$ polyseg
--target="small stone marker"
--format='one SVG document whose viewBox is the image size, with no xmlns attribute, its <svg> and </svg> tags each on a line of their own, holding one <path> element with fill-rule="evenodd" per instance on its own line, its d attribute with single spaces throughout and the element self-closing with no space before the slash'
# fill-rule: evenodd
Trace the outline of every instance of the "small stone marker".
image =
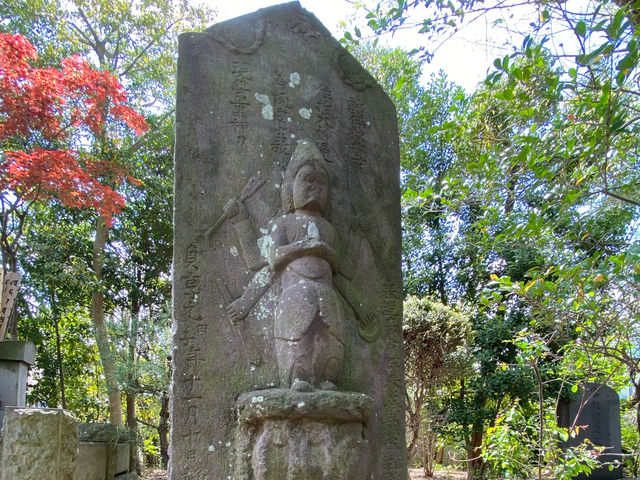
<svg viewBox="0 0 640 480">
<path fill-rule="evenodd" d="M 21 276 L 16 272 L 6 272 L 0 268 L 0 285 L 2 288 L 0 298 L 0 342 L 5 339 L 8 327 L 10 314 L 16 301 L 21 280 Z"/>
<path fill-rule="evenodd" d="M 606 385 L 592 383 L 583 391 L 583 395 L 570 401 L 562 401 L 558 407 L 558 425 L 565 428 L 569 428 L 574 424 L 581 427 L 580 432 L 576 437 L 570 439 L 563 447 L 575 447 L 583 443 L 586 438 L 594 445 L 605 447 L 604 454 L 599 457 L 599 461 L 604 462 L 622 461 L 621 452 L 620 400 L 616 391 Z M 622 478 L 623 474 L 622 466 L 609 470 L 610 466 L 606 465 L 593 471 L 587 476 L 582 474 L 576 478 L 580 479 L 601 480 L 610 480 Z"/>
<path fill-rule="evenodd" d="M 266 9 L 213 26 L 204 32 L 181 34 L 179 51 L 175 173 L 174 318 L 170 480 L 287 480 L 398 480 L 406 478 L 403 354 L 399 155 L 395 108 L 373 79 L 315 17 L 295 2 Z"/>
<path fill-rule="evenodd" d="M 3 441 L 1 462 L 3 480 L 32 480 L 36 479 L 59 480 L 73 480 L 78 448 L 76 420 L 71 413 L 61 409 L 48 409 L 7 407 L 5 414 L 2 432 Z"/>
</svg>

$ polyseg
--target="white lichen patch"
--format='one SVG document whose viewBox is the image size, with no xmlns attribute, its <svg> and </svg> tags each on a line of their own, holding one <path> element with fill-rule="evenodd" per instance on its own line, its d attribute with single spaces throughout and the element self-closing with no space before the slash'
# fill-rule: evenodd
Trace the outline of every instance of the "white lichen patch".
<svg viewBox="0 0 640 480">
<path fill-rule="evenodd" d="M 269 235 L 265 235 L 257 240 L 257 244 L 260 252 L 263 257 L 267 259 L 269 258 L 274 247 L 274 242 L 273 238 Z"/>
<path fill-rule="evenodd" d="M 305 402 L 302 401 L 298 403 L 297 406 L 299 408 L 301 408 L 305 406 Z"/>
<path fill-rule="evenodd" d="M 264 397 L 262 396 L 253 396 L 251 400 L 252 403 L 259 403 L 264 402 Z"/>
<path fill-rule="evenodd" d="M 213 452 L 215 451 L 215 447 L 212 445 L 211 444 L 208 448 L 208 451 Z"/>
<path fill-rule="evenodd" d="M 264 269 L 256 273 L 255 278 L 255 282 L 260 286 L 266 286 L 269 282 L 269 280 L 270 276 L 268 271 Z"/>
<path fill-rule="evenodd" d="M 260 228 L 259 230 L 261 234 L 262 233 L 264 235 L 268 233 L 268 229 L 264 228 Z"/>
<path fill-rule="evenodd" d="M 292 123 L 292 121 L 291 117 L 287 117 L 287 121 L 288 123 Z"/>
<path fill-rule="evenodd" d="M 296 135 L 295 134 L 291 134 L 290 137 L 291 139 L 295 139 L 296 137 Z"/>
<path fill-rule="evenodd" d="M 230 251 L 231 255 L 235 257 L 236 257 L 240 254 L 239 253 L 237 249 L 236 246 L 231 246 Z"/>
<path fill-rule="evenodd" d="M 274 111 L 269 99 L 267 95 L 255 93 L 255 97 L 257 101 L 263 104 L 262 111 L 262 115 L 265 120 L 273 120 L 274 116 Z"/>
<path fill-rule="evenodd" d="M 294 88 L 301 83 L 301 75 L 297 72 L 292 72 L 290 75 L 290 79 L 289 86 L 292 88 Z"/>
<path fill-rule="evenodd" d="M 308 120 L 311 118 L 312 110 L 311 108 L 307 109 L 308 108 L 300 108 L 298 112 L 300 116 L 307 120 Z"/>
<path fill-rule="evenodd" d="M 307 228 L 307 231 L 309 238 L 319 238 L 319 232 L 317 227 L 314 222 L 310 222 Z"/>
</svg>

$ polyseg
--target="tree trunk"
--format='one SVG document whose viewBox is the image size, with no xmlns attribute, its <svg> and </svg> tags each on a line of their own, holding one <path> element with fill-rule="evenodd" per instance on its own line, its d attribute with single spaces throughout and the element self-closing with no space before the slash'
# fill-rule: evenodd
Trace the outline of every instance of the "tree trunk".
<svg viewBox="0 0 640 480">
<path fill-rule="evenodd" d="M 476 425 L 475 425 L 470 437 L 470 441 L 467 447 L 467 479 L 470 480 L 481 478 L 484 470 L 483 466 L 484 462 L 481 456 L 481 450 L 483 435 L 482 428 L 478 429 Z"/>
<path fill-rule="evenodd" d="M 102 266 L 103 268 L 104 250 L 108 236 L 108 227 L 104 222 L 104 218 L 99 217 L 96 226 L 96 233 L 93 248 L 92 267 L 97 285 L 92 294 L 92 320 L 94 328 L 94 332 L 105 377 L 109 402 L 109 418 L 111 423 L 123 428 L 123 419 L 121 393 L 119 387 L 116 372 L 115 359 L 109 339 L 104 319 L 105 315 L 104 310 L 103 275 Z"/>
<path fill-rule="evenodd" d="M 130 452 L 129 461 L 129 471 L 135 471 L 140 477 L 142 474 L 142 467 L 138 453 L 138 432 L 136 416 L 135 395 L 134 389 L 128 389 L 126 397 L 127 426 L 129 430 L 130 447 L 129 452 Z"/>
<path fill-rule="evenodd" d="M 67 409 L 66 400 L 64 375 L 63 358 L 61 344 L 61 338 L 59 326 L 59 312 L 54 289 L 50 286 L 51 292 L 52 314 L 55 328 L 56 342 L 56 351 L 59 374 L 59 380 L 61 396 L 61 406 L 63 409 Z"/>
<path fill-rule="evenodd" d="M 129 369 L 127 385 L 127 425 L 130 431 L 131 438 L 130 459 L 130 471 L 135 465 L 135 470 L 138 475 L 142 476 L 142 466 L 138 454 L 138 429 L 136 417 L 136 406 L 135 401 L 136 397 L 138 380 L 137 373 L 137 341 L 138 333 L 139 313 L 140 307 L 137 300 L 132 300 L 131 317 L 129 335 Z"/>
<path fill-rule="evenodd" d="M 428 430 L 425 434 L 424 438 L 423 461 L 423 468 L 425 477 L 434 477 L 434 464 L 436 456 L 437 432 L 433 430 Z"/>
<path fill-rule="evenodd" d="M 163 467 L 167 468 L 169 457 L 168 452 L 169 414 L 169 396 L 167 392 L 164 392 L 161 400 L 160 421 L 158 430 L 160 445 L 160 450 Z"/>
</svg>

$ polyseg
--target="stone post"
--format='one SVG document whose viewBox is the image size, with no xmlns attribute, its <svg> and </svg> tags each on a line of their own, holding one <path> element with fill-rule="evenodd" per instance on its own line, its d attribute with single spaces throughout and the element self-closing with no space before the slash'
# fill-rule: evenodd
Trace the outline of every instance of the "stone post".
<svg viewBox="0 0 640 480">
<path fill-rule="evenodd" d="M 35 363 L 35 347 L 33 343 L 28 341 L 6 341 L 0 343 L 0 424 L 3 420 L 5 406 L 24 406 L 26 398 L 26 389 L 28 368 Z"/>
<path fill-rule="evenodd" d="M 60 409 L 46 409 L 7 407 L 5 413 L 3 428 L 3 444 L 0 462 L 3 480 L 73 480 L 78 448 L 76 420 L 70 412 Z"/>
</svg>

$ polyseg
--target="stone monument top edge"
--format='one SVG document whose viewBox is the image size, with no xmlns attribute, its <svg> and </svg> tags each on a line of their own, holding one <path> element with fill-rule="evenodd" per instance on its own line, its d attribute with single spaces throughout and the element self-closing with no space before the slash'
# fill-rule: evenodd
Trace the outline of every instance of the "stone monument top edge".
<svg viewBox="0 0 640 480">
<path fill-rule="evenodd" d="M 215 32 L 218 29 L 230 26 L 237 24 L 241 24 L 248 19 L 258 17 L 264 18 L 271 17 L 276 17 L 288 12 L 294 12 L 298 14 L 303 14 L 313 18 L 318 24 L 322 25 L 320 21 L 310 12 L 302 7 L 298 0 L 269 6 L 261 8 L 249 13 L 209 25 L 203 33 L 208 34 Z"/>
<path fill-rule="evenodd" d="M 242 56 L 256 53 L 262 46 L 275 25 L 279 25 L 305 40 L 311 40 L 316 46 L 317 51 L 335 51 L 332 61 L 344 82 L 356 90 L 362 92 L 370 88 L 384 92 L 384 90 L 366 68 L 336 39 L 322 22 L 310 11 L 306 9 L 297 1 L 291 1 L 262 8 L 250 13 L 213 24 L 201 32 L 184 32 L 179 37 L 206 38 L 221 44 L 231 52 Z M 395 106 L 392 100 L 385 93 L 386 101 L 395 113 Z"/>
</svg>

